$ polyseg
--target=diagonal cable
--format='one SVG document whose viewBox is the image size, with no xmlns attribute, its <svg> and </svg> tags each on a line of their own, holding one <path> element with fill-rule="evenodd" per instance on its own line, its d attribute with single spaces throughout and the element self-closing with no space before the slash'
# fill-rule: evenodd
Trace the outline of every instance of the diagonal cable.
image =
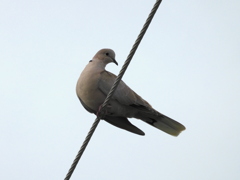
<svg viewBox="0 0 240 180">
<path fill-rule="evenodd" d="M 102 113 L 101 112 L 106 106 L 110 100 L 114 93 L 123 76 L 135 53 L 140 43 L 150 24 L 158 8 L 162 1 L 163 0 L 157 0 L 152 9 L 146 21 L 131 50 L 124 64 L 112 87 L 105 100 L 99 113 L 97 114 L 100 114 L 95 120 L 82 145 L 69 170 L 64 180 L 69 180 L 71 177 L 80 159 L 90 140 L 97 126 L 100 121 Z"/>
</svg>

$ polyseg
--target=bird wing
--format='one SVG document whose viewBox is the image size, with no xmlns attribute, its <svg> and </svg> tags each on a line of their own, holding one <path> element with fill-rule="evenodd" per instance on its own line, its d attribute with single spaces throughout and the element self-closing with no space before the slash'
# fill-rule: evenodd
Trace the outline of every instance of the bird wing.
<svg viewBox="0 0 240 180">
<path fill-rule="evenodd" d="M 112 99 L 116 100 L 117 101 L 121 104 L 123 105 L 136 106 L 142 107 L 145 106 L 151 108 L 151 105 L 137 94 L 122 81 L 120 81 L 120 82 L 112 97 Z M 117 76 L 107 71 L 102 71 L 101 74 L 98 85 L 99 90 L 103 92 L 106 96 L 108 94 Z"/>
<path fill-rule="evenodd" d="M 108 116 L 104 117 L 104 120 L 113 125 L 117 127 L 128 131 L 139 135 L 145 135 L 145 133 L 141 130 L 132 124 L 130 122 L 126 117 L 121 117 Z"/>
<path fill-rule="evenodd" d="M 181 124 L 174 120 L 160 113 L 151 107 L 151 105 L 137 94 L 122 81 L 121 80 L 117 88 L 112 97 L 112 99 L 118 101 L 121 105 L 125 105 L 130 112 L 133 108 L 138 109 L 138 113 L 133 117 L 140 119 L 149 124 L 165 132 L 174 136 L 178 136 L 181 131 L 185 130 L 185 127 Z M 107 95 L 114 82 L 116 78 L 117 77 L 113 74 L 107 71 L 103 71 L 101 74 L 98 85 L 98 87 L 103 93 Z M 114 125 L 119 127 L 124 129 L 126 129 L 120 126 L 122 125 Z M 109 123 L 114 124 L 109 121 L 107 120 Z"/>
</svg>

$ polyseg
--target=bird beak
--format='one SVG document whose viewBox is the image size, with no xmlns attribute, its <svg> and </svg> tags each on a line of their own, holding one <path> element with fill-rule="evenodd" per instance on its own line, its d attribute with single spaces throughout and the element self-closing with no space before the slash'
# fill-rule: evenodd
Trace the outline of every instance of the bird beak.
<svg viewBox="0 0 240 180">
<path fill-rule="evenodd" d="M 117 66 L 118 64 L 116 60 L 112 58 L 114 64 L 115 63 Z"/>
</svg>

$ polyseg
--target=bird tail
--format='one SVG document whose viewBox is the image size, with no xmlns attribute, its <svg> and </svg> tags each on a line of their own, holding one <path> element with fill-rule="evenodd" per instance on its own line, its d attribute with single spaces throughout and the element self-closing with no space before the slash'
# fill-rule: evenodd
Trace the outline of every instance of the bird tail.
<svg viewBox="0 0 240 180">
<path fill-rule="evenodd" d="M 182 131 L 186 129 L 185 126 L 178 122 L 164 115 L 153 109 L 147 109 L 149 110 L 144 109 L 146 110 L 140 110 L 136 116 L 134 117 L 140 119 L 149 124 L 169 134 L 174 136 L 178 136 Z"/>
</svg>

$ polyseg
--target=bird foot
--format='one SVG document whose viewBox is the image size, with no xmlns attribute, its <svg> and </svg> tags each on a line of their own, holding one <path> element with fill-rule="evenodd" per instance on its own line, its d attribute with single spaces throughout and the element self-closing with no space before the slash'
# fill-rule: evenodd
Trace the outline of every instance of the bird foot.
<svg viewBox="0 0 240 180">
<path fill-rule="evenodd" d="M 96 115 L 99 117 L 103 118 L 106 114 L 107 115 L 111 108 L 111 105 L 109 104 L 102 109 L 102 105 L 100 105 Z"/>
</svg>

